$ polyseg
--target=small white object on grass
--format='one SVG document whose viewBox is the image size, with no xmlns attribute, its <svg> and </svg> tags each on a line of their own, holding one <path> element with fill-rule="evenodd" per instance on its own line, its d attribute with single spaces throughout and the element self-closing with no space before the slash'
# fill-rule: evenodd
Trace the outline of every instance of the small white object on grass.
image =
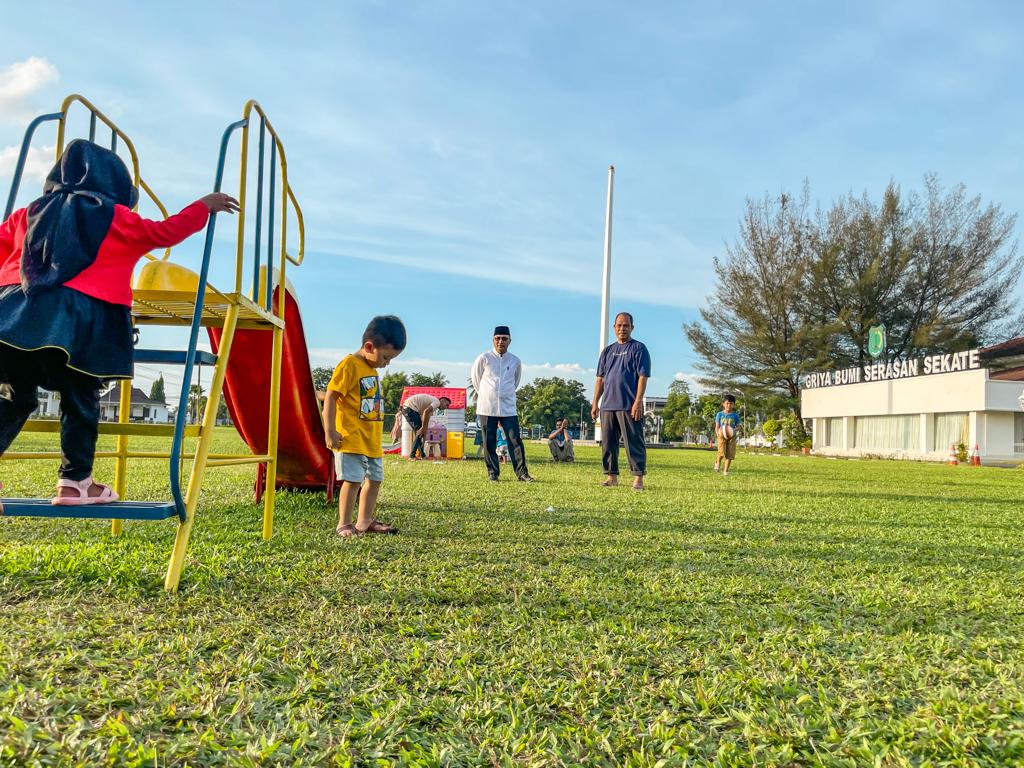
<svg viewBox="0 0 1024 768">
<path fill-rule="evenodd" d="M 550 506 L 544 511 L 549 512 L 555 512 L 555 508 L 552 506 Z"/>
</svg>

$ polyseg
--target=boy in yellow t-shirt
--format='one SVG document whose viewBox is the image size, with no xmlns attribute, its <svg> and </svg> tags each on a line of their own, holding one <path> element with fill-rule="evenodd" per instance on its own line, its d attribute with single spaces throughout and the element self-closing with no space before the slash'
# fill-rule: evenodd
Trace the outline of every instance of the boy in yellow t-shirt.
<svg viewBox="0 0 1024 768">
<path fill-rule="evenodd" d="M 406 348 L 406 330 L 401 320 L 394 315 L 374 317 L 364 332 L 360 349 L 344 358 L 337 366 L 328 385 L 323 410 L 323 418 L 327 447 L 335 453 L 336 476 L 340 481 L 338 535 L 346 538 L 368 533 L 397 533 L 398 529 L 375 519 L 375 506 L 384 476 L 382 443 L 383 401 L 377 369 L 385 367 Z M 361 487 L 357 524 L 352 524 L 353 508 Z"/>
</svg>

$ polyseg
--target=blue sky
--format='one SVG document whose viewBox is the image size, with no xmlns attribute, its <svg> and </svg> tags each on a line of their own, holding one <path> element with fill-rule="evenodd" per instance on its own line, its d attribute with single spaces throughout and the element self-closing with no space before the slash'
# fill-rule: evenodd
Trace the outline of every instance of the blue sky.
<svg viewBox="0 0 1024 768">
<path fill-rule="evenodd" d="M 1022 147 L 1024 53 L 1019 43 L 1024 7 L 1016 3 L 650 3 L 631 7 L 610 3 L 327 3 L 297 13 L 284 3 L 113 3 L 108 17 L 86 4 L 49 2 L 44 20 L 35 5 L 19 2 L 4 10 L 5 44 L 0 57 L 0 188 L 7 190 L 14 153 L 28 118 L 56 108 L 65 93 L 80 91 L 118 120 L 137 142 L 145 175 L 168 205 L 180 208 L 211 187 L 219 135 L 250 96 L 260 100 L 287 143 L 290 177 L 307 217 L 307 263 L 290 274 L 299 294 L 313 359 L 327 365 L 355 346 L 370 315 L 393 312 L 406 319 L 411 344 L 394 368 L 444 372 L 454 381 L 464 380 L 470 361 L 487 346 L 494 324 L 508 323 L 528 375 L 572 375 L 590 384 L 597 355 L 606 168 L 617 165 L 612 309 L 630 309 L 655 361 L 651 391 L 662 394 L 675 375 L 693 373 L 695 361 L 680 326 L 694 317 L 713 286 L 712 260 L 735 236 L 746 197 L 798 189 L 806 178 L 823 206 L 847 191 L 878 193 L 889 180 L 914 188 L 929 171 L 1017 214 L 1024 206 Z M 37 184 L 48 163 L 52 133 L 40 136 L 29 183 Z M 197 249 L 189 243 L 175 257 L 192 265 Z M 174 347 L 175 339 L 159 332 L 153 344 Z"/>
</svg>

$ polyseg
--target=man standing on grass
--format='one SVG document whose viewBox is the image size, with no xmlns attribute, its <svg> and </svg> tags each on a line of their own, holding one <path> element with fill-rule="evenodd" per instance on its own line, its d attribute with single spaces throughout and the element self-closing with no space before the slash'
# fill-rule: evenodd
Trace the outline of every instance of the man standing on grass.
<svg viewBox="0 0 1024 768">
<path fill-rule="evenodd" d="M 497 433 L 499 425 L 503 427 L 517 480 L 524 482 L 534 482 L 527 469 L 524 446 L 520 434 L 516 395 L 522 373 L 522 364 L 518 357 L 508 352 L 511 341 L 509 326 L 499 326 L 494 329 L 493 349 L 481 354 L 475 362 L 471 371 L 471 380 L 476 393 L 476 412 L 482 428 L 484 456 L 490 481 L 498 481 L 500 473 L 500 465 L 497 454 Z"/>
<path fill-rule="evenodd" d="M 618 459 L 620 438 L 624 438 L 629 465 L 634 478 L 632 489 L 639 491 L 643 490 L 646 471 L 646 447 L 643 428 L 643 401 L 651 366 L 650 354 L 644 344 L 632 338 L 633 318 L 627 311 L 616 315 L 614 327 L 617 341 L 603 350 L 599 360 L 591 413 L 596 420 L 599 414 L 602 433 L 602 460 L 606 478 L 602 485 L 609 487 L 618 485 Z"/>
</svg>

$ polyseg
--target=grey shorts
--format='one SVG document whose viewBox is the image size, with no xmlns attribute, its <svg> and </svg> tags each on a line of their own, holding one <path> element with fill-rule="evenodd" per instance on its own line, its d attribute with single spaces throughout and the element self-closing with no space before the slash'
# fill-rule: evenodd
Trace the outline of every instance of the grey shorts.
<svg viewBox="0 0 1024 768">
<path fill-rule="evenodd" d="M 375 482 L 382 482 L 384 478 L 383 458 L 372 458 L 363 455 L 335 452 L 335 460 L 336 478 L 347 482 L 362 483 L 365 478 Z"/>
</svg>

